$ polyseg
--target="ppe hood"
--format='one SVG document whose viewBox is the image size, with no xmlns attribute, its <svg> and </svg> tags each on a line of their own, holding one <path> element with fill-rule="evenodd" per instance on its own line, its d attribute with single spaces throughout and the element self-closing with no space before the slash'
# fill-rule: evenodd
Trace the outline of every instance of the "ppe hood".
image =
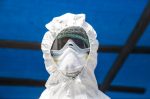
<svg viewBox="0 0 150 99">
<path fill-rule="evenodd" d="M 97 35 L 95 31 L 92 26 L 85 21 L 85 14 L 77 14 L 67 13 L 63 15 L 58 17 L 53 18 L 52 21 L 45 25 L 48 30 L 45 34 L 42 41 L 41 45 L 41 49 L 42 49 L 45 66 L 48 73 L 54 77 L 50 77 L 46 83 L 46 86 L 47 88 L 43 93 L 40 99 L 49 99 L 47 98 L 41 98 L 44 97 L 48 97 L 47 95 L 51 95 L 49 96 L 49 98 L 58 99 L 81 99 L 81 97 L 76 97 L 79 93 L 84 94 L 84 98 L 82 95 L 82 99 L 108 99 L 110 98 L 108 97 L 99 90 L 98 89 L 97 82 L 94 73 L 95 68 L 97 64 L 97 56 L 98 44 L 98 40 L 96 39 Z M 61 88 L 66 84 L 56 84 L 55 87 L 52 85 L 50 83 L 52 79 L 56 79 L 58 78 L 54 76 L 57 75 L 55 71 L 57 71 L 57 66 L 52 56 L 50 51 L 54 41 L 60 32 L 65 29 L 73 26 L 75 26 L 80 27 L 84 29 L 87 35 L 89 40 L 90 50 L 89 54 L 87 58 L 87 61 L 84 67 L 85 69 L 81 75 L 75 80 L 71 83 L 69 83 L 65 88 Z M 75 97 L 77 98 L 67 98 L 70 96 L 66 96 L 66 98 L 63 94 L 64 91 L 69 90 L 72 92 L 74 92 L 69 89 L 68 85 L 70 85 L 70 87 L 76 87 L 76 89 L 74 89 L 77 93 L 72 93 L 72 95 L 75 95 L 70 97 Z M 48 89 L 52 90 L 50 91 L 54 90 L 53 93 L 54 95 L 54 92 L 57 92 L 57 95 L 54 96 L 49 93 Z M 59 77 L 62 78 L 64 77 Z M 51 89 L 49 88 L 52 87 Z M 62 98 L 57 98 L 60 97 Z M 58 88 L 55 88 L 56 87 Z M 61 91 L 58 91 L 59 90 Z M 63 95 L 60 95 L 61 94 Z"/>
</svg>

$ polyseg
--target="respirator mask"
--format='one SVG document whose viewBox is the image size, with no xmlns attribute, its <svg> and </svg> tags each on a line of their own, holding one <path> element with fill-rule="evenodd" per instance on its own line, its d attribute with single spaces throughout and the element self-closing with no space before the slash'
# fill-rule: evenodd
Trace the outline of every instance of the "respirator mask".
<svg viewBox="0 0 150 99">
<path fill-rule="evenodd" d="M 88 37 L 85 32 L 84 29 L 80 28 L 81 27 L 77 27 L 73 26 L 75 27 L 70 27 L 63 30 L 58 35 L 54 41 L 54 42 L 51 49 L 51 54 L 53 58 L 57 65 L 59 71 L 61 71 L 61 73 L 68 77 L 73 77 L 73 78 L 79 75 L 82 70 L 83 69 L 87 59 L 90 49 Z"/>
</svg>

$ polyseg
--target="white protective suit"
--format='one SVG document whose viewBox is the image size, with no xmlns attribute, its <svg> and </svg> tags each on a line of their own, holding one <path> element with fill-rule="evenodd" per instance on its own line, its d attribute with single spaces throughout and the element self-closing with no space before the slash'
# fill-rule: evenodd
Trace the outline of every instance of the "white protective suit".
<svg viewBox="0 0 150 99">
<path fill-rule="evenodd" d="M 85 20 L 85 14 L 75 14 L 67 13 L 63 15 L 58 17 L 53 18 L 53 19 L 50 23 L 46 24 L 46 27 L 49 31 L 45 33 L 45 34 L 42 41 L 41 48 L 43 52 L 43 56 L 46 68 L 46 69 L 50 75 L 50 76 L 45 85 L 47 87 L 46 88 L 43 92 L 40 97 L 40 99 L 111 99 L 103 93 L 98 89 L 97 82 L 95 77 L 94 72 L 97 62 L 97 57 L 98 41 L 96 38 L 97 36 L 95 31 L 92 27 L 92 26 L 88 24 Z M 89 39 L 90 47 L 90 51 L 87 58 L 86 62 L 84 65 L 84 67 L 80 74 L 74 79 L 71 79 L 63 75 L 59 72 L 59 69 L 51 54 L 50 50 L 55 39 L 60 32 L 61 31 L 66 28 L 73 26 L 78 26 L 83 28 L 86 32 Z"/>
</svg>

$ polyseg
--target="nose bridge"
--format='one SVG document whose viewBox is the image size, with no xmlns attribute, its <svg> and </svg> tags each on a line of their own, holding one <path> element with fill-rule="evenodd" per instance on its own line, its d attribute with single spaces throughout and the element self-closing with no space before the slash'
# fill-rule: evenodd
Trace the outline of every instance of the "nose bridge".
<svg viewBox="0 0 150 99">
<path fill-rule="evenodd" d="M 76 51 L 80 50 L 79 49 L 78 47 L 72 39 L 70 39 L 67 41 L 67 45 L 66 43 L 67 47 L 68 47 Z"/>
<path fill-rule="evenodd" d="M 74 44 L 73 40 L 69 39 L 67 42 L 67 45 L 70 46 L 74 46 Z"/>
</svg>

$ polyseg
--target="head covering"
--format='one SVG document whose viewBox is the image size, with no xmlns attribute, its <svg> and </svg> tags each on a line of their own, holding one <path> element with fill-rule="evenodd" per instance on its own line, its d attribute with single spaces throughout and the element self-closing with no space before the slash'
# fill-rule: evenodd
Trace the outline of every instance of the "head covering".
<svg viewBox="0 0 150 99">
<path fill-rule="evenodd" d="M 41 45 L 42 53 L 43 51 L 43 56 L 46 68 L 46 69 L 50 75 L 50 76 L 46 83 L 46 88 L 47 88 L 42 94 L 40 98 L 41 99 L 48 99 L 48 97 L 52 99 L 109 99 L 108 97 L 99 90 L 98 89 L 97 82 L 95 77 L 94 72 L 97 62 L 97 57 L 98 41 L 96 38 L 97 36 L 95 31 L 90 24 L 88 24 L 85 20 L 85 14 L 77 14 L 67 13 L 63 15 L 58 17 L 53 18 L 53 20 L 47 24 L 46 23 L 46 27 L 48 30 L 45 34 L 42 41 Z M 54 41 L 58 35 L 60 33 L 65 29 L 70 27 L 74 26 L 75 26 L 83 28 L 86 33 L 88 37 L 90 46 L 90 50 L 89 55 L 88 55 L 86 64 L 83 66 L 85 67 L 80 76 L 72 82 L 66 82 L 68 81 L 67 78 L 60 76 L 58 72 L 57 71 L 57 66 L 52 56 L 51 55 L 50 50 L 52 46 Z M 69 89 L 71 88 L 74 88 L 75 87 L 78 89 L 74 89 L 75 93 L 71 93 L 73 92 Z M 69 84 L 64 84 L 67 83 Z"/>
</svg>

